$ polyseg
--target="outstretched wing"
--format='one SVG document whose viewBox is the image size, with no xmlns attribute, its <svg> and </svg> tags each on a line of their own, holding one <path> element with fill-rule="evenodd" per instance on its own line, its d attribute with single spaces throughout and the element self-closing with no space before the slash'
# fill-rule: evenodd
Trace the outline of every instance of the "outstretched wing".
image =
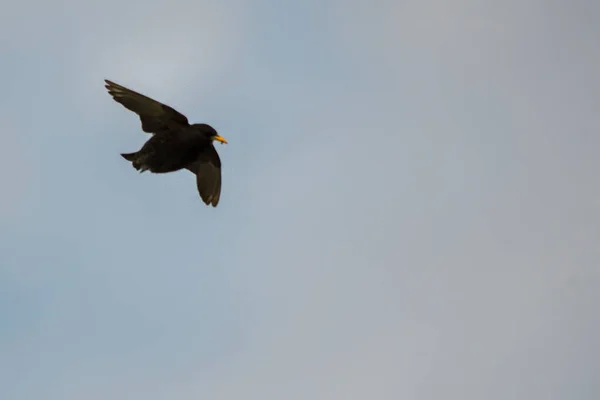
<svg viewBox="0 0 600 400">
<path fill-rule="evenodd" d="M 176 127 L 185 127 L 189 126 L 188 120 L 185 116 L 169 106 L 115 83 L 109 80 L 105 80 L 106 84 L 105 86 L 113 99 L 131 111 L 139 115 L 142 125 L 142 130 L 147 133 L 158 133 L 167 131 L 171 128 Z"/>
<path fill-rule="evenodd" d="M 215 208 L 219 202 L 221 191 L 221 162 L 218 154 L 212 143 L 207 149 L 200 154 L 195 162 L 186 168 L 196 174 L 197 189 L 201 198 L 206 205 L 211 205 Z"/>
</svg>

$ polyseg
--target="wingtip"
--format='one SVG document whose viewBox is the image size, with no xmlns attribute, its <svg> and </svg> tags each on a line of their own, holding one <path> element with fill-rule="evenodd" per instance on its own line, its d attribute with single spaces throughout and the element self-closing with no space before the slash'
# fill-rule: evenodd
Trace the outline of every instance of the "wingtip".
<svg viewBox="0 0 600 400">
<path fill-rule="evenodd" d="M 112 97 L 116 100 L 122 95 L 124 91 L 128 91 L 129 90 L 120 85 L 108 79 L 104 79 L 105 83 L 104 87 Z"/>
<path fill-rule="evenodd" d="M 105 84 L 105 88 L 111 90 L 122 88 L 122 86 L 108 79 L 104 79 Z"/>
<path fill-rule="evenodd" d="M 214 208 L 216 208 L 218 204 L 220 199 L 218 197 L 212 196 L 212 195 L 205 198 L 201 197 L 203 196 L 199 194 L 202 202 L 207 206 L 211 206 Z"/>
</svg>

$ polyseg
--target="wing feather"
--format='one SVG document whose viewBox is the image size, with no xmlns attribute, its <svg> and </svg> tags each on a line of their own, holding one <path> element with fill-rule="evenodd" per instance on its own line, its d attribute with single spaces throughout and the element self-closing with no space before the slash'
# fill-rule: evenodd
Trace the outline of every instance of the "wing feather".
<svg viewBox="0 0 600 400">
<path fill-rule="evenodd" d="M 218 154 L 212 143 L 205 151 L 201 153 L 195 162 L 187 168 L 189 170 L 195 173 L 198 193 L 205 204 L 216 207 L 220 199 L 222 179 L 221 172 L 221 162 Z"/>
<path fill-rule="evenodd" d="M 171 107 L 109 80 L 105 80 L 106 84 L 106 88 L 115 101 L 121 104 L 127 109 L 136 113 L 140 118 L 142 125 L 142 130 L 147 133 L 152 133 L 154 134 L 164 132 L 177 127 L 185 127 L 189 126 L 188 119 L 182 114 Z"/>
</svg>

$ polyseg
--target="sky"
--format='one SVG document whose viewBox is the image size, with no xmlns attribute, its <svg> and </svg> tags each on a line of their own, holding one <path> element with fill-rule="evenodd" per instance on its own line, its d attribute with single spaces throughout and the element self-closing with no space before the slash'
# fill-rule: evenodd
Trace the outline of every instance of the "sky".
<svg viewBox="0 0 600 400">
<path fill-rule="evenodd" d="M 0 16 L 0 70 L 3 92 L 0 103 L 0 398 L 8 400 L 193 399 L 332 399 L 505 400 L 599 399 L 600 395 L 600 246 L 599 116 L 600 98 L 600 2 L 589 0 L 437 0 L 278 2 L 273 0 L 48 2 L 3 0 Z M 149 137 L 141 131 L 138 117 L 112 100 L 102 85 L 105 77 L 172 106 L 194 121 L 210 123 L 230 144 L 217 146 L 223 165 L 223 190 L 218 208 L 205 207 L 198 195 L 193 176 L 187 170 L 164 175 L 138 174 L 118 153 L 138 150 Z"/>
</svg>

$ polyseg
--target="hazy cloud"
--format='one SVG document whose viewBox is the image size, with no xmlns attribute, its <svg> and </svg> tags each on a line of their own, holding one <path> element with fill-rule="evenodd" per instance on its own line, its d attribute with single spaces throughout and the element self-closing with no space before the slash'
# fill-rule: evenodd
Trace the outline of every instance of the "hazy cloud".
<svg viewBox="0 0 600 400">
<path fill-rule="evenodd" d="M 1 369 L 10 398 L 103 399 L 107 397 L 157 399 L 320 398 L 517 399 L 595 399 L 600 392 L 594 373 L 598 368 L 598 263 L 597 170 L 599 79 L 592 73 L 598 66 L 597 28 L 592 22 L 599 9 L 593 2 L 511 1 L 497 4 L 467 1 L 344 3 L 333 1 L 320 5 L 212 4 L 81 6 L 56 18 L 81 17 L 64 35 L 74 46 L 61 59 L 48 50 L 45 69 L 24 68 L 40 82 L 62 73 L 60 82 L 12 91 L 18 111 L 24 114 L 23 90 L 40 92 L 42 99 L 54 98 L 47 116 L 58 119 L 64 109 L 78 110 L 56 140 L 39 143 L 41 120 L 29 121 L 24 136 L 32 145 L 41 192 L 25 206 L 29 214 L 2 230 L 0 302 L 7 321 L 0 332 Z M 176 106 L 194 120 L 218 121 L 231 145 L 218 148 L 224 162 L 224 202 L 214 211 L 200 206 L 191 176 L 183 172 L 163 177 L 134 174 L 118 157 L 118 151 L 139 146 L 144 139 L 137 120 L 112 103 L 101 87 L 106 76 Z M 70 76 L 78 83 L 61 91 Z M 15 68 L 16 80 L 29 80 Z"/>
</svg>

